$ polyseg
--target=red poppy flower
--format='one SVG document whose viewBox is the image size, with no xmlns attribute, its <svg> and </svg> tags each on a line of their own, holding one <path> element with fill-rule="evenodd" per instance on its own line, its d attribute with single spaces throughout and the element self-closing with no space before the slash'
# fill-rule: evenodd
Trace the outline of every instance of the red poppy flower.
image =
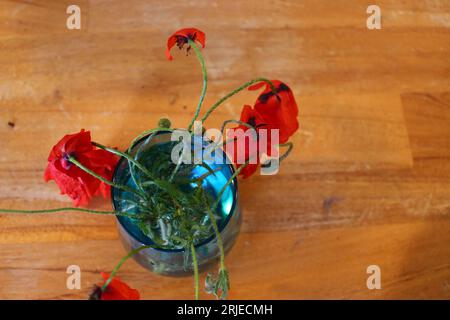
<svg viewBox="0 0 450 320">
<path fill-rule="evenodd" d="M 121 281 L 119 277 L 115 276 L 103 292 L 99 286 L 95 286 L 95 287 L 89 298 L 91 300 L 139 300 L 140 296 L 139 291 L 128 286 L 125 282 Z M 101 274 L 105 283 L 111 274 L 102 272 Z"/>
<path fill-rule="evenodd" d="M 205 39 L 206 41 L 205 33 L 195 28 L 187 28 L 176 31 L 173 35 L 171 35 L 168 39 L 167 43 L 166 56 L 168 60 L 172 60 L 173 58 L 170 53 L 173 46 L 177 45 L 179 49 L 183 48 L 185 44 L 188 44 L 188 40 L 192 40 L 193 42 L 197 42 L 201 44 L 202 48 L 206 47 L 205 46 Z M 190 49 L 190 46 L 187 47 L 187 53 Z"/>
<path fill-rule="evenodd" d="M 227 130 L 227 139 L 234 139 L 233 148 L 230 147 L 226 148 L 231 144 L 225 144 L 225 151 L 232 157 L 234 162 L 238 168 L 248 160 L 251 160 L 242 170 L 240 174 L 244 179 L 255 173 L 260 163 L 260 158 L 263 153 L 267 154 L 269 156 L 275 156 L 276 152 L 273 148 L 272 145 L 271 129 L 278 129 L 272 125 L 267 123 L 259 112 L 254 109 L 249 105 L 245 105 L 242 110 L 241 114 L 240 121 L 249 125 L 255 129 L 255 135 L 251 135 L 248 131 L 250 128 L 242 124 L 234 128 Z M 266 129 L 265 141 L 265 145 L 261 144 L 259 140 L 262 138 L 262 130 Z M 254 147 L 250 147 L 252 143 Z"/>
<path fill-rule="evenodd" d="M 279 128 L 279 137 L 280 143 L 284 143 L 288 141 L 291 136 L 298 130 L 299 126 L 297 116 L 298 118 L 298 107 L 292 92 L 290 88 L 284 83 L 278 80 L 271 80 L 276 89 L 274 94 L 269 84 L 264 81 L 249 87 L 249 90 L 256 90 L 265 86 L 264 90 L 257 99 L 254 106 L 255 110 L 259 112 L 267 123 Z"/>
<path fill-rule="evenodd" d="M 72 199 L 75 206 L 85 206 L 93 196 L 101 195 L 106 198 L 110 195 L 110 186 L 102 182 L 79 168 L 68 160 L 70 156 L 75 157 L 80 163 L 106 179 L 111 180 L 113 172 L 118 160 L 116 156 L 111 153 L 104 150 L 95 148 L 91 143 L 91 139 L 90 132 L 82 130 L 78 133 L 64 136 L 52 149 L 48 158 L 48 164 L 44 174 L 45 181 L 54 180 L 60 189 L 61 194 L 66 194 Z"/>
</svg>

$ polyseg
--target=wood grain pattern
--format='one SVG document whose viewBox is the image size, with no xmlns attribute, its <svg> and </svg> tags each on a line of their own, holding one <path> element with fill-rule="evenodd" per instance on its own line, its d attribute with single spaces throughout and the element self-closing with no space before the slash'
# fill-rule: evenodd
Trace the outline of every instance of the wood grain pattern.
<svg viewBox="0 0 450 320">
<path fill-rule="evenodd" d="M 84 128 L 91 130 L 95 140 L 124 149 L 139 132 L 155 125 L 160 117 L 169 116 L 175 126 L 186 126 L 193 114 L 200 89 L 200 72 L 194 57 L 174 51 L 174 61 L 167 62 L 164 55 L 166 37 L 176 28 L 195 25 L 207 33 L 206 56 L 210 82 L 205 105 L 211 105 L 224 94 L 248 80 L 260 76 L 282 79 L 292 87 L 299 101 L 301 130 L 293 139 L 296 148 L 277 176 L 259 176 L 240 182 L 244 221 L 241 235 L 228 257 L 232 283 L 231 299 L 375 298 L 450 298 L 450 56 L 450 1 L 376 1 L 382 10 L 382 30 L 371 31 L 366 28 L 366 2 L 362 1 L 175 1 L 163 3 L 156 1 L 77 1 L 82 11 L 82 31 L 70 31 L 65 28 L 66 8 L 72 1 L 59 0 L 19 1 L 1 0 L 0 5 L 0 198 L 1 208 L 50 208 L 69 204 L 52 183 L 44 184 L 42 177 L 50 147 L 64 134 Z M 0 215 L 0 299 L 85 299 L 93 283 L 100 282 L 99 271 L 110 270 L 124 253 L 118 239 L 113 218 L 65 213 L 45 216 Z M 164 278 L 150 273 L 130 261 L 121 272 L 121 277 L 140 290 L 144 298 L 192 298 L 192 278 Z M 238 117 L 242 105 L 254 103 L 255 93 L 243 92 L 223 105 L 206 125 L 213 127 L 228 119 Z M 71 264 L 79 264 L 82 270 L 82 290 L 67 290 L 65 269 Z M 378 264 L 382 271 L 382 290 L 368 290 L 366 269 L 369 264 Z M 91 207 L 106 209 L 110 206 L 99 199 Z"/>
</svg>

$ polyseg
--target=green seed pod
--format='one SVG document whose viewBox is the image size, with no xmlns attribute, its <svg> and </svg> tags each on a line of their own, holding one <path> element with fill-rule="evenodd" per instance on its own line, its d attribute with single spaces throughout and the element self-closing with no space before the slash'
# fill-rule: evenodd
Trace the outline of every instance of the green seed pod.
<svg viewBox="0 0 450 320">
<path fill-rule="evenodd" d="M 161 118 L 158 123 L 158 126 L 161 128 L 170 128 L 171 126 L 171 121 L 167 118 Z"/>
</svg>

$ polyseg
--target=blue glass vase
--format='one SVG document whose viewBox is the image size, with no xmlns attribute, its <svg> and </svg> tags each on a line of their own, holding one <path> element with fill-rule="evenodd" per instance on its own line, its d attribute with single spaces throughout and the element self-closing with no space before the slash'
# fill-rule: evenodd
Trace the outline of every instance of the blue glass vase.
<svg viewBox="0 0 450 320">
<path fill-rule="evenodd" d="M 193 269 L 191 255 L 185 255 L 185 248 L 162 249 L 164 248 L 148 248 L 138 252 L 133 257 L 140 265 L 158 274 L 175 276 L 187 274 L 191 274 Z M 225 251 L 229 250 L 234 243 L 239 232 L 242 218 L 238 202 L 237 181 L 236 177 L 223 193 L 216 210 L 215 215 L 220 218 L 217 222 L 222 239 Z M 145 245 L 154 245 L 152 239 L 145 235 L 130 217 L 119 216 L 117 225 L 121 241 L 127 252 Z M 214 159 L 205 161 L 212 170 L 216 171 L 214 175 L 210 175 L 202 182 L 202 187 L 215 201 L 219 192 L 234 173 L 233 166 L 228 162 L 224 164 L 213 162 L 218 157 L 211 157 Z M 132 146 L 130 154 L 134 156 L 138 150 L 142 154 L 148 152 L 151 156 L 145 161 L 155 161 L 159 154 L 152 148 L 164 148 L 171 142 L 171 132 L 162 131 L 150 136 L 143 137 Z M 220 254 L 216 236 L 214 235 L 201 241 L 195 246 L 198 263 L 200 269 L 217 260 Z M 127 185 L 134 188 L 135 186 L 131 178 L 129 163 L 125 158 L 121 158 L 117 166 L 112 180 L 118 184 Z M 115 211 L 136 213 L 128 209 L 127 204 L 124 200 L 130 197 L 129 193 L 120 189 L 112 188 L 112 201 Z M 207 169 L 197 165 L 192 173 L 192 177 L 198 177 L 207 173 Z M 219 155 L 228 160 L 223 151 L 218 149 Z"/>
</svg>

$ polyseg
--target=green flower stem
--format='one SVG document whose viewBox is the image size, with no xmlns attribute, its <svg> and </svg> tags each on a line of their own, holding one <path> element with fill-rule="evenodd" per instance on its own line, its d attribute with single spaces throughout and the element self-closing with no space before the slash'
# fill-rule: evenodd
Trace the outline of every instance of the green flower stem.
<svg viewBox="0 0 450 320">
<path fill-rule="evenodd" d="M 68 207 L 63 207 L 61 208 L 48 209 L 40 210 L 18 210 L 4 209 L 0 209 L 1 214 L 2 213 L 19 214 L 45 214 L 61 212 L 68 211 L 73 211 L 90 213 L 94 214 L 105 215 L 112 214 L 120 216 L 126 216 L 130 217 L 133 216 L 125 212 L 104 211 L 100 211 L 80 208 Z"/>
<path fill-rule="evenodd" d="M 207 204 L 207 212 L 217 238 L 217 243 L 220 253 L 220 265 L 218 273 L 218 279 L 214 286 L 215 288 L 213 292 L 217 296 L 218 289 L 223 291 L 222 292 L 221 298 L 226 298 L 227 293 L 229 288 L 229 283 L 228 272 L 225 265 L 225 252 L 223 243 L 222 239 L 217 223 L 216 219 L 204 193 L 202 193 L 204 200 Z M 226 289 L 222 287 L 223 281 L 222 276 L 225 275 L 226 281 Z"/>
<path fill-rule="evenodd" d="M 152 180 L 154 184 L 162 190 L 166 191 L 168 192 L 167 188 L 166 188 L 162 185 L 158 181 L 149 170 L 140 163 L 133 158 L 129 153 L 120 151 L 115 149 L 109 148 L 96 142 L 92 142 L 93 145 L 99 148 L 107 151 L 119 156 L 123 157 L 129 161 L 129 163 L 133 164 L 134 165 L 140 170 L 148 177 Z M 135 184 L 139 187 L 139 185 L 132 174 L 131 176 L 133 179 Z M 160 128 L 159 128 L 155 129 L 148 133 L 153 134 Z M 132 172 L 132 169 L 130 165 L 130 172 Z M 138 153 L 141 152 L 139 148 Z M 141 190 L 143 192 L 142 187 Z"/>
<path fill-rule="evenodd" d="M 284 154 L 279 157 L 279 161 L 281 162 L 283 160 L 287 158 L 293 149 L 294 145 L 293 142 L 288 142 L 286 143 L 277 145 L 280 147 L 288 147 L 288 149 Z M 234 138 L 233 138 L 225 141 L 220 144 L 217 144 L 213 151 L 217 150 L 217 149 L 221 148 L 230 142 L 232 142 L 236 139 Z"/>
<path fill-rule="evenodd" d="M 165 131 L 172 132 L 176 129 L 174 129 L 158 127 L 156 128 L 150 129 L 145 131 L 140 134 L 135 138 L 134 138 L 127 151 L 128 154 L 130 154 L 132 147 L 142 138 L 150 134 L 160 131 Z"/>
<path fill-rule="evenodd" d="M 225 252 L 222 239 L 220 232 L 218 228 L 217 221 L 213 213 L 217 206 L 223 193 L 236 176 L 241 172 L 244 167 L 249 164 L 250 159 L 244 164 L 238 168 L 232 176 L 222 188 L 218 194 L 217 199 L 211 209 L 204 194 L 203 195 L 204 199 L 207 204 L 207 209 L 208 215 L 213 226 L 213 228 L 217 238 L 217 243 L 219 248 L 220 254 L 219 280 L 221 276 L 223 274 L 226 276 L 227 290 L 229 289 L 229 285 L 228 274 L 225 264 Z"/>
<path fill-rule="evenodd" d="M 99 148 L 103 149 L 114 154 L 121 156 L 127 159 L 130 163 L 134 165 L 150 178 L 154 184 L 162 190 L 165 191 L 170 194 L 170 190 L 162 184 L 159 181 L 159 180 L 154 177 L 151 172 L 140 163 L 133 158 L 129 153 L 125 153 L 117 150 L 115 149 L 109 148 L 98 143 L 94 142 L 92 142 L 92 144 Z M 155 132 L 155 131 L 159 129 L 154 129 L 151 133 L 151 134 Z M 137 186 L 139 186 L 139 184 L 135 181 L 134 181 Z M 134 176 L 132 175 L 133 180 L 135 180 Z M 131 167 L 130 166 L 130 171 L 132 171 Z M 143 193 L 142 187 L 141 189 L 142 193 Z"/>
<path fill-rule="evenodd" d="M 269 84 L 273 92 L 277 92 L 275 87 L 271 81 L 265 78 L 257 78 L 247 82 L 236 89 L 232 91 L 226 95 L 214 104 L 205 114 L 201 120 L 203 122 L 207 119 L 212 112 L 225 101 L 229 98 L 243 90 L 248 87 L 258 82 L 265 82 Z"/>
<path fill-rule="evenodd" d="M 120 185 L 108 180 L 101 176 L 97 174 L 77 161 L 73 156 L 69 156 L 69 161 L 76 165 L 78 167 L 82 170 L 98 179 L 103 182 L 113 187 L 132 193 L 134 193 L 143 198 L 147 196 L 136 190 L 123 185 Z"/>
<path fill-rule="evenodd" d="M 137 161 L 144 145 L 146 145 L 152 138 L 156 133 L 157 132 L 155 132 L 148 135 L 144 142 L 139 145 L 138 149 L 135 153 L 133 157 L 131 157 L 131 152 L 127 154 L 129 159 L 132 159 L 133 161 Z M 136 178 L 135 171 L 135 167 L 132 162 L 128 161 L 128 166 L 130 171 L 130 175 L 134 184 L 140 191 L 141 192 L 145 192 L 141 183 L 138 183 L 138 181 Z M 152 181 L 154 182 L 155 179 L 151 178 Z M 152 174 L 149 175 L 152 176 Z"/>
<path fill-rule="evenodd" d="M 213 151 L 215 151 L 220 148 L 221 148 L 231 142 L 235 141 L 236 139 L 237 138 L 232 138 L 230 139 L 229 139 L 220 143 L 217 143 L 214 148 Z"/>
<path fill-rule="evenodd" d="M 202 90 L 198 104 L 193 118 L 190 123 L 188 127 L 188 131 L 191 131 L 192 127 L 200 112 L 201 107 L 205 97 L 207 89 L 207 84 L 208 80 L 207 77 L 207 73 L 203 56 L 200 50 L 196 44 L 195 43 L 195 42 L 189 39 L 188 44 L 193 48 L 198 60 L 199 60 L 201 67 L 203 79 L 203 85 Z"/>
<path fill-rule="evenodd" d="M 248 159 L 244 164 L 237 169 L 227 182 L 218 193 L 217 198 L 212 207 L 211 210 L 214 211 L 217 207 L 219 203 L 222 196 L 226 189 L 239 174 L 249 163 L 251 159 Z"/>
<path fill-rule="evenodd" d="M 222 136 L 223 136 L 226 125 L 230 123 L 234 123 L 248 127 L 250 129 L 254 129 L 254 127 L 247 123 L 242 121 L 233 119 L 229 119 L 229 120 L 224 121 L 222 125 L 221 130 Z"/>
<path fill-rule="evenodd" d="M 288 143 L 280 144 L 278 145 L 281 147 L 288 147 L 288 149 L 283 155 L 279 157 L 279 160 L 280 162 L 285 159 L 289 155 L 293 148 L 293 142 L 286 142 Z"/>
<path fill-rule="evenodd" d="M 156 247 L 153 245 L 146 245 L 132 250 L 128 252 L 128 254 L 121 258 L 121 259 L 117 265 L 115 266 L 106 282 L 105 282 L 101 288 L 101 291 L 104 292 L 109 284 L 110 284 L 112 280 L 119 270 L 120 268 L 128 259 L 142 250 Z"/>
<path fill-rule="evenodd" d="M 194 284 L 195 300 L 198 300 L 199 298 L 199 276 L 198 263 L 196 254 L 195 247 L 193 243 L 191 243 L 191 250 L 193 263 L 194 271 Z"/>
<path fill-rule="evenodd" d="M 184 150 L 182 150 L 182 154 L 179 159 L 174 170 L 169 178 L 169 182 L 172 182 L 176 174 L 181 166 L 183 160 L 183 156 Z"/>
<path fill-rule="evenodd" d="M 124 153 L 115 149 L 114 149 L 107 147 L 95 142 L 92 142 L 93 145 L 99 148 L 107 151 L 114 154 L 125 158 L 139 169 L 145 174 L 152 180 L 156 180 L 155 179 L 149 170 L 146 168 L 127 153 Z"/>
<path fill-rule="evenodd" d="M 222 238 L 220 232 L 218 228 L 217 221 L 210 207 L 208 205 L 207 208 L 208 215 L 210 219 L 215 233 L 217 238 L 217 243 L 219 248 L 220 254 L 220 270 L 226 270 L 225 263 L 225 253 Z"/>
<path fill-rule="evenodd" d="M 250 124 L 243 122 L 239 120 L 231 119 L 230 119 L 223 122 L 221 129 L 222 136 L 223 136 L 226 125 L 230 123 L 234 123 L 248 127 L 250 129 L 255 129 Z M 236 140 L 236 138 L 232 138 L 217 144 L 214 148 L 213 151 L 215 151 L 220 148 L 221 148 L 227 144 L 228 143 Z"/>
</svg>

